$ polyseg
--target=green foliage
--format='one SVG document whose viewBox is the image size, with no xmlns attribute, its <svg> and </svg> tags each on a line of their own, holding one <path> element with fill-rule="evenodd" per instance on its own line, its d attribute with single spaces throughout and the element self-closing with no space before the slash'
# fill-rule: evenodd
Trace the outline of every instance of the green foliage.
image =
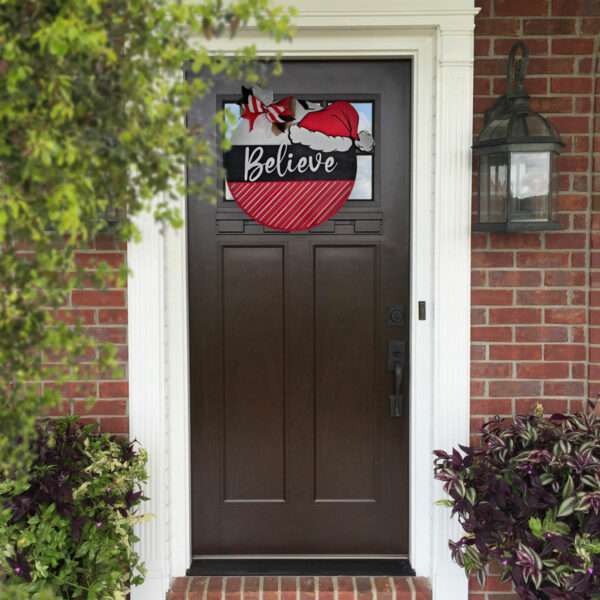
<svg viewBox="0 0 600 600">
<path fill-rule="evenodd" d="M 46 589 L 32 594 L 28 591 L 28 585 L 23 585 L 17 584 L 8 586 L 0 584 L 0 600 L 57 600 L 56 597 L 51 590 Z"/>
<path fill-rule="evenodd" d="M 470 575 L 474 574 L 483 583 L 488 565 L 493 561 L 499 563 L 503 581 L 512 580 L 519 597 L 528 600 L 566 599 L 571 600 L 600 600 L 600 419 L 593 414 L 555 415 L 547 420 L 537 411 L 536 416 L 519 416 L 508 422 L 498 418 L 483 425 L 481 446 L 435 452 L 435 477 L 442 482 L 448 497 L 439 504 L 450 507 L 464 529 L 464 535 L 458 540 L 449 542 L 453 559 Z"/>
<path fill-rule="evenodd" d="M 176 0 L 0 0 L 0 476 L 15 476 L 16 470 L 26 472 L 28 446 L 36 416 L 59 400 L 59 387 L 39 386 L 37 382 L 74 380 L 98 374 L 79 372 L 77 358 L 89 350 L 95 353 L 98 372 L 106 373 L 114 366 L 112 350 L 89 339 L 78 325 L 68 325 L 57 317 L 56 309 L 68 303 L 72 289 L 107 285 L 109 281 L 122 281 L 127 271 L 112 272 L 107 268 L 85 273 L 75 260 L 75 249 L 93 247 L 95 237 L 110 226 L 108 215 L 120 215 L 111 232 L 121 241 L 137 237 L 134 216 L 148 210 L 162 223 L 178 226 L 181 222 L 176 199 L 183 190 L 183 169 L 189 161 L 209 165 L 214 163 L 206 131 L 186 129 L 185 117 L 193 99 L 205 94 L 215 76 L 238 77 L 252 83 L 261 79 L 254 48 L 246 47 L 227 57 L 209 52 L 207 39 L 222 35 L 232 35 L 251 22 L 266 35 L 282 40 L 290 35 L 290 12 L 280 7 L 271 7 L 268 0 L 201 0 L 189 3 Z M 185 64 L 202 74 L 188 83 L 181 75 Z M 204 190 L 214 192 L 210 180 Z"/>
<path fill-rule="evenodd" d="M 124 598 L 129 586 L 142 581 L 142 568 L 132 544 L 137 540 L 133 531 L 133 525 L 145 517 L 135 514 L 136 507 L 142 500 L 141 486 L 146 479 L 146 453 L 131 444 L 94 433 L 92 426 L 81 427 L 74 418 L 41 423 L 34 448 L 32 469 L 26 480 L 5 480 L 0 487 L 0 571 L 8 574 L 8 583 L 16 584 L 11 598 L 17 598 L 15 589 L 28 598 L 47 598 L 52 593 L 63 599 L 85 598 L 90 600 L 104 598 Z"/>
<path fill-rule="evenodd" d="M 569 527 L 566 523 L 560 522 L 554 519 L 552 511 L 547 511 L 542 522 L 541 518 L 531 517 L 528 522 L 531 531 L 535 537 L 541 540 L 545 539 L 545 537 L 553 535 L 567 535 L 570 531 Z M 562 515 L 557 514 L 557 518 Z"/>
</svg>

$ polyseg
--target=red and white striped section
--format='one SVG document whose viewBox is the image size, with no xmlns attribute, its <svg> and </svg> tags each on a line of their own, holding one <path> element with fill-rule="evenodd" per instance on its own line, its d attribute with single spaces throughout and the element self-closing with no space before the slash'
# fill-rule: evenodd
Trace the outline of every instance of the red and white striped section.
<svg viewBox="0 0 600 600">
<path fill-rule="evenodd" d="M 354 185 L 354 180 L 307 180 L 305 181 L 227 182 L 233 197 L 244 212 L 257 222 L 272 229 L 283 231 L 306 231 L 326 221 L 339 211 L 348 198 Z"/>
</svg>

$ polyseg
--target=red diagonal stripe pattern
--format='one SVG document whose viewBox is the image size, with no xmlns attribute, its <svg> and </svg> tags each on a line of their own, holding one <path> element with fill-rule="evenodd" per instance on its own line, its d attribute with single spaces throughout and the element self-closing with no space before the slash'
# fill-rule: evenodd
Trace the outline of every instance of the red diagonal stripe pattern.
<svg viewBox="0 0 600 600">
<path fill-rule="evenodd" d="M 281 231 L 304 231 L 313 228 L 326 221 L 339 211 L 348 198 L 354 185 L 354 180 L 308 180 L 302 181 L 229 182 L 227 183 L 232 195 L 242 210 L 255 221 L 267 227 Z"/>
</svg>

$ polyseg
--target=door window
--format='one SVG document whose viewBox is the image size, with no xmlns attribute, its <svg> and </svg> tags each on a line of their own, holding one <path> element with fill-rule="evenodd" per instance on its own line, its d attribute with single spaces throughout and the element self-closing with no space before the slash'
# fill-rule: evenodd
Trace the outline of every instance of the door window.
<svg viewBox="0 0 600 600">
<path fill-rule="evenodd" d="M 357 167 L 355 183 L 348 199 L 350 201 L 374 201 L 374 162 L 376 158 L 376 144 L 371 151 L 362 150 L 358 147 L 356 153 Z M 371 100 L 367 101 L 363 100 L 350 102 L 359 114 L 359 123 L 358 130 L 368 132 L 375 139 L 374 115 L 375 111 L 375 101 Z M 222 100 L 221 107 L 230 113 L 230 118 L 227 122 L 225 134 L 227 139 L 231 140 L 233 133 L 239 125 L 241 118 L 240 103 L 229 100 Z M 324 107 L 339 99 L 311 99 L 307 101 L 313 106 Z M 234 200 L 226 181 L 223 181 L 224 197 L 225 202 L 233 202 Z"/>
</svg>

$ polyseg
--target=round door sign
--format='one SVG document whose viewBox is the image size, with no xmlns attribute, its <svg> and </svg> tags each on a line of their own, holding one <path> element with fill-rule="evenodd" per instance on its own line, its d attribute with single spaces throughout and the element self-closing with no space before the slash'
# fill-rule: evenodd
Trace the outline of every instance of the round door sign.
<svg viewBox="0 0 600 600">
<path fill-rule="evenodd" d="M 347 200 L 354 186 L 357 168 L 356 151 L 369 152 L 373 149 L 373 137 L 368 131 L 358 131 L 359 114 L 349 101 L 334 101 L 324 105 L 289 96 L 274 102 L 272 92 L 255 87 L 251 89 L 242 88 L 241 119 L 231 138 L 232 147 L 224 156 L 227 184 L 233 198 L 244 212 L 257 222 L 272 229 L 282 231 L 306 231 L 326 221 L 338 212 Z"/>
</svg>

